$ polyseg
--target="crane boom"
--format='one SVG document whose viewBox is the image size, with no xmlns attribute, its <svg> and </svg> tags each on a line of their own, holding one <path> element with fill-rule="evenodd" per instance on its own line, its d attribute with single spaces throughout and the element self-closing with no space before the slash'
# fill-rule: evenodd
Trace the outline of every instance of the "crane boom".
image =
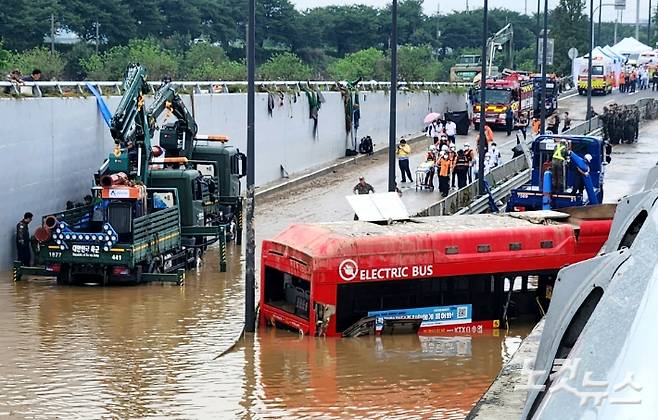
<svg viewBox="0 0 658 420">
<path fill-rule="evenodd" d="M 162 84 L 155 93 L 153 102 L 148 108 L 146 112 L 149 120 L 149 127 L 150 135 L 153 136 L 156 127 L 155 123 L 159 115 L 166 110 L 176 117 L 176 121 L 172 123 L 167 123 L 160 128 L 160 146 L 164 148 L 169 156 L 179 156 L 191 158 L 192 148 L 194 141 L 198 131 L 198 126 L 194 118 L 188 110 L 182 99 L 176 92 L 170 80 L 165 79 Z"/>
<path fill-rule="evenodd" d="M 491 76 L 496 49 L 500 47 L 506 49 L 506 55 L 505 66 L 508 68 L 513 68 L 513 29 L 512 24 L 507 24 L 492 36 L 489 39 L 487 43 L 487 48 L 488 52 L 487 63 L 488 67 L 487 76 Z"/>
</svg>

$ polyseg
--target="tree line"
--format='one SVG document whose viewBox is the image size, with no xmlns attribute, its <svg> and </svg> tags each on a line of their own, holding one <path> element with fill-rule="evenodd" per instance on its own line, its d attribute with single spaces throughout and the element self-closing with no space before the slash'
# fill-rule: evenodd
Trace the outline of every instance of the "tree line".
<svg viewBox="0 0 658 420">
<path fill-rule="evenodd" d="M 10 7 L 0 9 L 0 70 L 19 68 L 25 73 L 38 66 L 48 78 L 65 79 L 118 80 L 128 62 L 140 62 L 148 68 L 153 79 L 168 75 L 181 80 L 218 80 L 245 79 L 246 2 L 227 0 L 188 0 L 183 3 L 171 0 L 106 0 L 100 3 L 78 0 L 15 0 Z M 390 64 L 389 51 L 391 22 L 390 6 L 381 8 L 359 5 L 318 7 L 300 11 L 288 0 L 258 0 L 257 5 L 256 47 L 259 78 L 272 80 L 313 79 L 388 79 Z M 423 13 L 423 0 L 401 0 L 398 9 L 399 74 L 403 80 L 447 80 L 449 70 L 459 53 L 478 53 L 481 47 L 482 9 L 429 16 Z M 584 53 L 588 44 L 588 23 L 583 0 L 560 0 L 558 6 L 549 13 L 551 37 L 555 38 L 555 62 L 552 71 L 568 73 L 571 65 L 566 52 L 572 45 Z M 535 70 L 536 17 L 504 9 L 489 10 L 489 26 L 491 34 L 509 23 L 513 25 L 516 68 L 526 70 Z M 77 34 L 81 41 L 72 45 L 56 45 L 53 54 L 43 40 L 50 34 L 51 26 Z M 621 25 L 619 37 L 626 36 L 633 28 Z M 602 37 L 610 35 L 611 24 L 603 24 Z"/>
</svg>

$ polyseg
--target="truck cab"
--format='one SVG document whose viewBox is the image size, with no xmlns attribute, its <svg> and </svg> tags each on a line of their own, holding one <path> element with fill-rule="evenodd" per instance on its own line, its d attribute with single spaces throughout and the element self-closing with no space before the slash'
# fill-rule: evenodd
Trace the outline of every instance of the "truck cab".
<svg viewBox="0 0 658 420">
<path fill-rule="evenodd" d="M 527 76 L 517 73 L 511 73 L 498 78 L 491 78 L 486 80 L 486 96 L 485 113 L 486 123 L 491 126 L 500 127 L 505 127 L 506 123 L 506 112 L 511 109 L 514 115 L 514 127 L 519 127 L 523 118 L 528 124 L 533 108 L 533 83 Z M 473 105 L 473 122 L 476 129 L 479 129 L 480 119 L 480 88 L 475 91 L 475 101 Z"/>
<path fill-rule="evenodd" d="M 239 149 L 225 144 L 228 139 L 223 136 L 197 136 L 188 166 L 198 171 L 210 187 L 210 191 L 213 197 L 217 212 L 221 215 L 220 222 L 228 225 L 227 240 L 234 240 L 240 245 L 242 234 L 242 216 L 243 202 L 241 194 L 241 178 L 245 176 L 247 164 L 245 154 L 241 153 Z"/>
<path fill-rule="evenodd" d="M 518 188 L 512 190 L 510 198 L 507 204 L 507 211 L 523 211 L 542 210 L 544 195 L 550 195 L 550 203 L 552 209 L 589 205 L 591 200 L 583 194 L 582 188 L 578 188 L 582 179 L 582 175 L 572 160 L 568 160 L 564 168 L 563 185 L 559 185 L 557 191 L 544 191 L 544 172 L 552 170 L 552 159 L 558 141 L 567 140 L 571 148 L 570 152 L 580 158 L 590 155 L 593 159 L 589 163 L 589 176 L 593 185 L 597 203 L 601 203 L 603 199 L 603 185 L 605 165 L 609 160 L 606 154 L 605 142 L 599 137 L 587 136 L 556 136 L 547 135 L 537 137 L 532 144 L 532 168 L 530 181 Z"/>
<path fill-rule="evenodd" d="M 546 75 L 546 96 L 544 105 L 547 113 L 549 115 L 558 109 L 559 88 L 557 78 L 554 74 L 550 75 Z M 534 92 L 533 111 L 534 115 L 539 115 L 541 111 L 541 97 L 543 84 L 541 75 L 533 75 L 532 77 L 534 88 Z"/>
</svg>

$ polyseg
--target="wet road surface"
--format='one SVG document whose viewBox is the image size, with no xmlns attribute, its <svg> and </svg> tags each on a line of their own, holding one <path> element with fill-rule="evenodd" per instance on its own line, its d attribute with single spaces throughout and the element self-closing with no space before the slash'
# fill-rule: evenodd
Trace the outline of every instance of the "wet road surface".
<svg viewBox="0 0 658 420">
<path fill-rule="evenodd" d="M 318 339 L 270 329 L 262 330 L 240 342 L 236 349 L 215 360 L 242 331 L 244 289 L 239 248 L 229 247 L 229 273 L 218 273 L 216 253 L 209 253 L 199 271 L 189 273 L 184 287 L 154 285 L 117 288 L 57 287 L 50 280 L 32 280 L 13 284 L 8 273 L 1 274 L 0 290 L 0 414 L 20 418 L 94 418 L 103 417 L 244 418 L 321 416 L 325 418 L 408 418 L 410 414 L 420 417 L 461 418 L 469 411 L 528 332 L 530 326 L 516 325 L 507 333 L 457 338 L 426 338 L 413 335 L 340 339 Z M 312 187 L 301 186 L 287 193 L 271 196 L 259 202 L 256 229 L 259 240 L 270 237 L 293 222 L 352 219 L 352 212 L 343 196 L 349 193 L 361 173 L 380 191 L 386 188 L 386 156 L 381 156 L 364 165 L 312 181 Z M 654 138 L 658 121 L 644 126 L 639 144 L 615 146 L 612 163 L 606 168 L 606 202 L 640 189 L 647 169 L 658 161 L 658 143 Z M 406 190 L 403 197 L 410 210 L 425 203 L 439 194 Z M 414 159 L 420 159 L 420 146 L 416 145 Z"/>
</svg>

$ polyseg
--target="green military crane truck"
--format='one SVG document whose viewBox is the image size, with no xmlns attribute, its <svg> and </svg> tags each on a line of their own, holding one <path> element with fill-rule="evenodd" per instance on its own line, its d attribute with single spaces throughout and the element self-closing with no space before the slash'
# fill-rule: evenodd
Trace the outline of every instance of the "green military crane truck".
<svg viewBox="0 0 658 420">
<path fill-rule="evenodd" d="M 234 239 L 239 245 L 242 232 L 242 204 L 240 180 L 246 173 L 246 156 L 228 144 L 225 136 L 198 136 L 196 123 L 169 80 L 165 80 L 155 93 L 150 107 L 145 105 L 144 95 L 150 89 L 146 81 L 146 70 L 137 64 L 127 68 L 124 84 L 125 93 L 109 124 L 115 147 L 94 177 L 93 204 L 46 216 L 34 235 L 39 244 L 39 267 L 26 267 L 14 262 L 14 278 L 17 282 L 25 275 L 39 275 L 56 276 L 59 284 L 91 283 L 106 284 L 121 282 L 137 283 L 153 281 L 183 283 L 185 270 L 196 265 L 197 260 L 213 243 L 218 242 L 220 270 L 226 272 L 226 241 Z M 158 127 L 160 132 L 159 145 L 153 145 L 152 140 Z M 164 113 L 164 120 L 159 128 L 156 121 Z"/>
</svg>

